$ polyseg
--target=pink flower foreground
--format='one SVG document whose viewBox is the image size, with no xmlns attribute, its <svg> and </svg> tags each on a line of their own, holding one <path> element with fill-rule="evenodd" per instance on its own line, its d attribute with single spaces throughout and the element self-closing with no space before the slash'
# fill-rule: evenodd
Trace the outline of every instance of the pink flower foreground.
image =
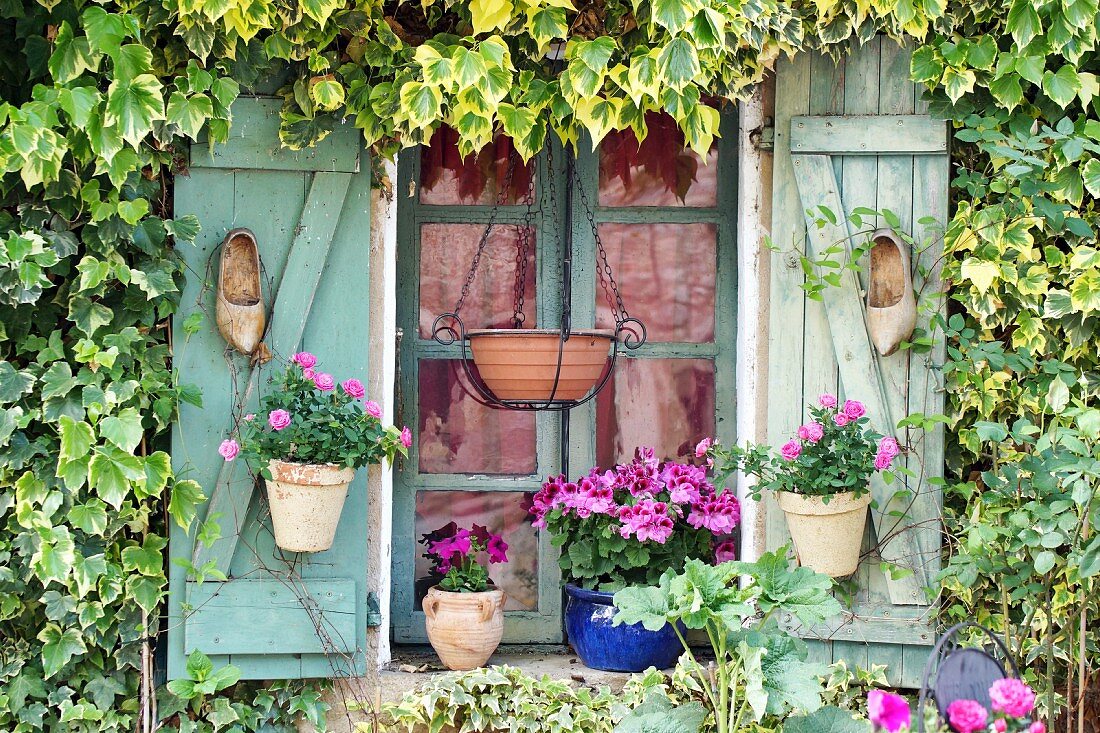
<svg viewBox="0 0 1100 733">
<path fill-rule="evenodd" d="M 1036 696 L 1033 690 L 1021 680 L 1013 678 L 1005 678 L 994 683 L 989 690 L 991 704 L 994 711 L 1002 713 L 1014 718 L 1021 718 L 1029 716 L 1034 709 Z"/>
<path fill-rule="evenodd" d="M 881 730 L 890 733 L 896 733 L 903 728 L 908 728 L 911 724 L 911 712 L 909 703 L 905 698 L 895 694 L 876 689 L 869 691 L 867 699 L 869 718 L 875 730 Z"/>
<path fill-rule="evenodd" d="M 981 704 L 973 700 L 963 699 L 952 702 L 947 709 L 948 720 L 952 728 L 958 733 L 975 733 L 984 729 L 988 721 L 988 712 Z"/>
</svg>

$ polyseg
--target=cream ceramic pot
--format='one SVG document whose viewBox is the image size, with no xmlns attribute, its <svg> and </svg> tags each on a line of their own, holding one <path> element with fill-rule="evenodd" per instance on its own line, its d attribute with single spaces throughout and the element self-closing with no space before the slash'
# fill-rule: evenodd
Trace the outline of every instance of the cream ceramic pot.
<svg viewBox="0 0 1100 733">
<path fill-rule="evenodd" d="M 332 545 L 350 483 L 356 474 L 354 470 L 331 464 L 304 464 L 273 460 L 268 464 L 272 478 L 266 482 L 268 498 L 276 544 L 282 549 L 294 552 L 319 552 L 329 549 Z"/>
<path fill-rule="evenodd" d="M 860 553 L 871 496 L 868 492 L 857 498 L 854 491 L 833 495 L 826 504 L 820 496 L 807 496 L 786 492 L 776 492 L 778 506 L 784 511 L 794 546 L 801 565 L 835 578 L 848 576 L 855 572 L 859 563 Z"/>
</svg>

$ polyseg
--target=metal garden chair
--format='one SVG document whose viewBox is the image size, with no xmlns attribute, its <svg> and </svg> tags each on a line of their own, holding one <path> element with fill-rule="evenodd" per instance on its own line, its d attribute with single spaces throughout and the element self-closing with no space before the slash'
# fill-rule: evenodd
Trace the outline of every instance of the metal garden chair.
<svg viewBox="0 0 1100 733">
<path fill-rule="evenodd" d="M 924 670 L 916 715 L 918 733 L 925 732 L 924 716 L 925 704 L 930 698 L 934 701 L 940 718 L 946 720 L 948 706 L 956 700 L 965 699 L 976 700 L 988 710 L 991 704 L 988 690 L 995 681 L 1010 676 L 1020 678 L 1019 670 L 1002 640 L 984 626 L 973 622 L 964 622 L 949 628 L 938 641 L 931 653 Z M 960 633 L 971 628 L 979 630 L 993 643 L 984 647 L 966 646 L 958 641 Z M 990 646 L 996 648 L 1005 662 L 1001 661 L 989 651 Z"/>
</svg>

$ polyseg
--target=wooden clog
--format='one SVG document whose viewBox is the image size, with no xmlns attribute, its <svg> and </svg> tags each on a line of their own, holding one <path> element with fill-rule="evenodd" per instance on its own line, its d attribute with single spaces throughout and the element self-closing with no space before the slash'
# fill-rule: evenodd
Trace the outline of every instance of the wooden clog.
<svg viewBox="0 0 1100 733">
<path fill-rule="evenodd" d="M 237 228 L 230 231 L 223 240 L 216 298 L 216 322 L 220 332 L 228 343 L 242 354 L 252 355 L 260 343 L 263 336 L 266 318 L 262 299 L 260 275 L 260 263 L 257 242 L 252 232 L 245 228 Z"/>
<path fill-rule="evenodd" d="M 866 303 L 868 328 L 871 339 L 881 356 L 889 356 L 897 350 L 901 343 L 912 336 L 916 323 L 916 305 L 909 259 L 908 246 L 890 229 L 879 229 L 872 234 Z"/>
</svg>

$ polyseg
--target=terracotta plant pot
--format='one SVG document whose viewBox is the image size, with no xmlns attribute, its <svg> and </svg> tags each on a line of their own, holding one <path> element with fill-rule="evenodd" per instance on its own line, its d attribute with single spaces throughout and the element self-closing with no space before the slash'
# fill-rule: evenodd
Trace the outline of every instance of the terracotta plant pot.
<svg viewBox="0 0 1100 733">
<path fill-rule="evenodd" d="M 477 593 L 449 592 L 433 586 L 422 603 L 426 618 L 426 630 L 430 643 L 444 664 L 451 670 L 470 670 L 484 665 L 499 645 L 503 635 L 503 609 L 506 595 L 499 588 Z"/>
<path fill-rule="evenodd" d="M 279 548 L 294 552 L 317 552 L 328 550 L 332 545 L 350 483 L 356 471 L 333 464 L 305 464 L 271 460 L 269 466 L 272 478 L 266 482 L 275 540 Z"/>
<path fill-rule="evenodd" d="M 216 322 L 220 332 L 228 343 L 242 354 L 251 355 L 255 352 L 263 335 L 265 324 L 265 314 L 261 294 L 261 270 L 257 242 L 252 232 L 244 227 L 229 231 L 222 244 L 215 308 Z"/>
<path fill-rule="evenodd" d="M 867 493 L 858 498 L 851 492 L 833 495 L 827 504 L 819 496 L 806 496 L 785 492 L 777 492 L 778 505 L 784 512 L 800 565 L 835 578 L 848 576 L 855 572 L 859 564 L 860 554 L 871 496 Z"/>
<path fill-rule="evenodd" d="M 544 402 L 550 399 L 557 401 L 573 401 L 583 399 L 600 378 L 606 367 L 614 332 L 607 330 L 574 331 L 561 349 L 561 369 L 557 390 L 553 391 L 560 346 L 560 331 L 553 329 L 487 329 L 469 331 L 468 336 L 474 361 L 482 380 L 499 400 Z"/>
</svg>

